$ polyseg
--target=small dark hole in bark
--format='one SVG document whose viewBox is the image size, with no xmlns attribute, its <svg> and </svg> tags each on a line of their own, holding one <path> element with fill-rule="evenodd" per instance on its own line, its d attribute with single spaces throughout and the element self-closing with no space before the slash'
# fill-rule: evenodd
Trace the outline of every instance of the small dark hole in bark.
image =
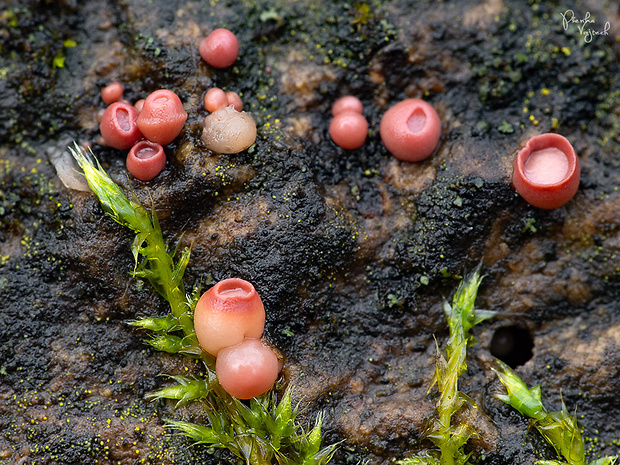
<svg viewBox="0 0 620 465">
<path fill-rule="evenodd" d="M 528 330 L 517 326 L 501 327 L 496 330 L 492 338 L 490 348 L 491 354 L 504 362 L 513 368 L 524 364 L 532 357 L 534 344 L 531 336 Z"/>
</svg>

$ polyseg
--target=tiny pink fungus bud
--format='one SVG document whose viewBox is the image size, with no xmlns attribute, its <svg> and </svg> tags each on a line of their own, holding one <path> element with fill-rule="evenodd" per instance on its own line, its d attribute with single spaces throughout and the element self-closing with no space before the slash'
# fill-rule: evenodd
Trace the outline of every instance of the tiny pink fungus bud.
<svg viewBox="0 0 620 465">
<path fill-rule="evenodd" d="M 247 281 L 237 278 L 230 278 L 219 282 L 201 296 L 195 308 L 194 319 L 195 332 L 200 346 L 211 355 L 218 356 L 218 352 L 225 347 L 233 346 L 241 342 L 246 338 L 260 338 L 264 330 L 265 318 L 265 312 L 263 304 L 253 285 Z"/>
<path fill-rule="evenodd" d="M 101 96 L 104 103 L 109 105 L 110 104 L 122 100 L 123 96 L 124 89 L 122 84 L 118 82 L 114 82 L 104 87 L 101 91 Z"/>
<path fill-rule="evenodd" d="M 329 131 L 331 138 L 336 144 L 345 149 L 350 150 L 359 148 L 365 143 L 368 131 L 368 123 L 362 114 L 352 111 L 343 111 L 334 116 L 330 124 Z"/>
<path fill-rule="evenodd" d="M 441 123 L 436 111 L 431 105 L 421 99 L 407 99 L 398 103 L 389 109 L 381 119 L 380 128 L 381 139 L 390 153 L 400 160 L 414 162 L 423 160 L 429 157 L 436 148 L 441 132 Z"/>
<path fill-rule="evenodd" d="M 139 113 L 141 112 L 145 102 L 145 99 L 140 99 L 134 103 L 134 106 L 138 112 Z"/>
<path fill-rule="evenodd" d="M 164 169 L 166 163 L 166 159 L 163 147 L 159 144 L 146 140 L 142 140 L 133 145 L 127 156 L 126 165 L 129 172 L 135 177 L 143 181 L 147 181 L 152 179 Z"/>
<path fill-rule="evenodd" d="M 238 153 L 250 147 L 256 141 L 256 125 L 252 117 L 245 112 L 239 112 L 230 107 L 225 107 L 212 113 L 205 118 L 202 139 L 208 149 L 218 153 L 231 154 Z"/>
<path fill-rule="evenodd" d="M 239 112 L 243 110 L 243 104 L 241 99 L 239 95 L 235 92 L 229 91 L 230 92 L 226 92 L 227 101 L 228 105 L 232 105 L 235 110 Z"/>
<path fill-rule="evenodd" d="M 180 99 L 175 93 L 169 90 L 162 89 L 153 92 L 146 99 L 137 119 L 137 124 L 145 138 L 151 141 L 164 145 L 170 143 L 179 135 L 188 116 L 183 107 Z"/>
<path fill-rule="evenodd" d="M 513 164 L 513 184 L 518 193 L 530 204 L 536 207 L 544 209 L 554 209 L 566 204 L 577 192 L 580 180 L 580 163 L 570 142 L 563 136 L 551 133 L 547 133 L 530 138 L 526 144 L 518 153 Z"/>
<path fill-rule="evenodd" d="M 354 96 L 349 95 L 339 98 L 333 105 L 331 110 L 333 117 L 343 112 L 349 111 L 361 114 L 363 113 L 363 104 L 358 98 Z"/>
<path fill-rule="evenodd" d="M 143 137 L 137 125 L 136 121 L 138 113 L 133 106 L 123 102 L 116 102 L 108 106 L 103 115 L 100 124 L 100 131 L 105 143 L 110 146 L 119 149 L 127 149 Z"/>
<path fill-rule="evenodd" d="M 199 46 L 199 52 L 203 60 L 215 68 L 226 68 L 232 65 L 237 58 L 239 49 L 238 38 L 230 31 L 223 28 L 219 28 L 210 33 L 206 38 L 202 40 Z"/>
<path fill-rule="evenodd" d="M 277 379 L 279 371 L 279 363 L 276 354 L 258 339 L 248 339 L 236 345 L 220 349 L 216 362 L 216 374 L 221 387 L 232 396 L 241 399 L 250 399 L 265 393 L 271 388 Z"/>
<path fill-rule="evenodd" d="M 207 91 L 204 97 L 204 102 L 205 108 L 208 112 L 212 113 L 216 111 L 229 105 L 228 99 L 226 93 L 221 89 L 217 87 L 213 87 Z"/>
</svg>

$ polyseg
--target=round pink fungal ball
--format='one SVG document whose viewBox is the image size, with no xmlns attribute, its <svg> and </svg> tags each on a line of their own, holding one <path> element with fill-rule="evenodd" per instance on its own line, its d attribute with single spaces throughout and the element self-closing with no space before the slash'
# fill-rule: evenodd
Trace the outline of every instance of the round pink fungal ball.
<svg viewBox="0 0 620 465">
<path fill-rule="evenodd" d="M 137 125 L 136 120 L 139 114 L 132 105 L 124 102 L 114 102 L 104 112 L 100 124 L 100 131 L 105 143 L 110 146 L 119 149 L 126 149 L 130 147 L 142 137 L 141 132 Z"/>
<path fill-rule="evenodd" d="M 214 87 L 207 91 L 204 97 L 204 102 L 205 108 L 208 112 L 212 113 L 216 111 L 229 105 L 227 96 L 225 92 L 220 88 Z"/>
<path fill-rule="evenodd" d="M 429 157 L 436 148 L 441 132 L 441 123 L 436 111 L 431 105 L 421 99 L 408 99 L 398 103 L 387 111 L 381 119 L 380 128 L 381 139 L 389 152 L 397 158 L 404 161 L 420 161 Z"/>
<path fill-rule="evenodd" d="M 129 172 L 135 177 L 143 181 L 147 181 L 152 179 L 164 169 L 166 163 L 166 159 L 163 147 L 159 144 L 151 142 L 146 140 L 142 140 L 133 145 L 127 156 L 126 165 Z"/>
<path fill-rule="evenodd" d="M 216 374 L 221 387 L 232 396 L 241 399 L 250 399 L 265 393 L 271 388 L 277 379 L 279 371 L 279 363 L 276 354 L 258 339 L 247 339 L 234 346 L 224 348 L 220 350 L 216 361 Z"/>
<path fill-rule="evenodd" d="M 137 124 L 140 130 L 146 139 L 164 145 L 170 143 L 179 135 L 188 116 L 183 107 L 180 99 L 175 93 L 169 90 L 161 89 L 150 94 L 146 99 L 137 119 Z"/>
<path fill-rule="evenodd" d="M 203 60 L 215 68 L 226 68 L 232 65 L 237 58 L 239 49 L 238 38 L 230 31 L 223 28 L 219 28 L 210 33 L 206 38 L 202 40 L 199 46 L 199 52 Z"/>
<path fill-rule="evenodd" d="M 363 104 L 357 97 L 349 95 L 339 98 L 333 105 L 331 111 L 333 116 L 337 116 L 339 113 L 348 112 L 353 112 L 361 114 L 363 113 Z"/>
<path fill-rule="evenodd" d="M 368 124 L 364 116 L 359 113 L 351 111 L 346 111 L 337 114 L 332 120 L 330 124 L 329 131 L 331 137 L 334 142 L 341 147 L 348 150 L 356 149 L 360 147 L 365 143 L 368 131 Z"/>
<path fill-rule="evenodd" d="M 230 92 L 226 92 L 227 101 L 228 105 L 232 105 L 235 110 L 239 112 L 243 110 L 243 104 L 241 99 L 239 95 L 235 92 L 228 91 Z"/>
<path fill-rule="evenodd" d="M 557 208 L 567 203 L 577 192 L 580 180 L 580 163 L 570 142 L 561 135 L 550 133 L 531 137 L 526 144 L 518 153 L 513 164 L 513 184 L 518 193 L 530 204 L 538 208 L 549 209 Z"/>
<path fill-rule="evenodd" d="M 104 87 L 101 91 L 101 96 L 104 103 L 109 105 L 110 104 L 122 100 L 123 96 L 124 89 L 122 84 L 118 82 L 114 82 Z"/>
<path fill-rule="evenodd" d="M 218 352 L 225 347 L 233 346 L 241 342 L 246 338 L 260 338 L 264 330 L 265 318 L 265 312 L 263 304 L 253 285 L 247 281 L 237 278 L 230 278 L 219 282 L 200 297 L 194 312 L 194 323 L 196 335 L 200 346 L 211 355 L 218 356 Z"/>
</svg>

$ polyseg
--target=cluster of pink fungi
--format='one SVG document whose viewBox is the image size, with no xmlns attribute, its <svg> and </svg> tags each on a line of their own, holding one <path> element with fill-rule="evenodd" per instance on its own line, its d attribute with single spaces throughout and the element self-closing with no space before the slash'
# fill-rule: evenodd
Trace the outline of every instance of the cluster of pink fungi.
<svg viewBox="0 0 620 465">
<path fill-rule="evenodd" d="M 200 297 L 194 312 L 194 325 L 198 342 L 204 351 L 216 357 L 216 373 L 220 384 L 230 395 L 242 399 L 249 399 L 265 393 L 273 386 L 281 368 L 280 362 L 272 349 L 261 341 L 265 323 L 265 309 L 260 297 L 251 283 L 240 278 L 230 278 L 219 282 Z"/>
<path fill-rule="evenodd" d="M 273 350 L 261 341 L 265 323 L 265 309 L 253 285 L 241 279 L 231 278 L 219 282 L 201 297 L 195 309 L 194 321 L 197 338 L 204 351 L 216 357 L 216 373 L 223 388 L 234 397 L 247 399 L 266 393 L 277 379 L 281 366 Z M 163 146 L 171 142 L 179 135 L 188 116 L 178 96 L 170 90 L 160 89 L 132 105 L 123 99 L 124 86 L 116 81 L 102 89 L 101 98 L 108 106 L 101 117 L 100 131 L 106 145 L 122 150 L 130 149 L 126 160 L 128 171 L 137 178 L 146 181 L 154 178 L 165 166 L 166 161 Z M 513 183 L 518 193 L 533 206 L 550 209 L 565 205 L 575 194 L 579 184 L 580 168 L 578 159 L 569 141 L 557 134 L 544 134 L 530 139 L 514 160 Z M 441 122 L 435 109 L 425 101 L 411 98 L 397 103 L 385 113 L 380 122 L 380 136 L 389 152 L 401 161 L 416 162 L 424 160 L 435 151 L 441 135 Z M 256 139 L 256 125 L 251 116 L 242 111 L 243 103 L 238 94 L 213 87 L 204 94 L 204 105 L 209 114 L 205 119 L 202 138 L 207 148 L 217 153 L 237 153 L 250 147 Z M 342 148 L 352 150 L 362 147 L 368 135 L 368 123 L 363 114 L 363 103 L 355 96 L 345 96 L 334 102 L 329 132 L 333 141 Z M 216 69 L 230 67 L 238 57 L 239 45 L 236 36 L 226 29 L 216 29 L 199 44 L 201 58 Z"/>
<path fill-rule="evenodd" d="M 101 94 L 103 102 L 109 105 L 100 117 L 100 130 L 103 141 L 106 145 L 122 150 L 130 149 L 126 161 L 128 171 L 136 178 L 145 181 L 151 180 L 164 169 L 166 162 L 163 146 L 173 141 L 181 132 L 188 116 L 179 97 L 172 91 L 164 89 L 157 90 L 144 99 L 139 100 L 133 105 L 123 99 L 124 88 L 120 82 L 114 82 L 103 88 Z M 256 125 L 251 116 L 241 110 L 243 105 L 240 96 L 234 92 L 225 92 L 218 88 L 212 88 L 205 95 L 205 109 L 211 113 L 205 119 L 202 139 L 209 150 L 219 153 L 237 153 L 250 147 L 256 139 Z M 234 34 L 225 29 L 216 29 L 199 44 L 199 52 L 204 61 L 216 68 L 224 68 L 233 64 L 237 57 L 239 48 L 237 39 Z"/>
<path fill-rule="evenodd" d="M 554 209 L 564 205 L 576 194 L 580 180 L 580 164 L 573 148 L 567 139 L 558 134 L 548 133 L 531 138 L 518 153 L 513 165 L 513 184 L 516 190 L 527 202 L 536 207 L 546 209 Z M 380 136 L 385 146 L 391 154 L 402 161 L 415 162 L 425 160 L 435 151 L 441 134 L 441 124 L 438 114 L 432 106 L 423 100 L 411 98 L 400 102 L 387 110 L 380 121 Z M 357 97 L 349 95 L 337 100 L 332 107 L 333 118 L 329 128 L 330 135 L 334 143 L 347 150 L 359 149 L 365 143 L 368 131 L 368 124 L 363 115 L 363 104 Z"/>
</svg>

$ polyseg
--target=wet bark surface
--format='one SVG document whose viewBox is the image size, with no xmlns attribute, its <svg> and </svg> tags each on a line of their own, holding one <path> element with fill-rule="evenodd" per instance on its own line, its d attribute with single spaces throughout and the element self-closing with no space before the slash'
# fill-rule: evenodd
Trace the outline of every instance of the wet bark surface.
<svg viewBox="0 0 620 465">
<path fill-rule="evenodd" d="M 468 446 L 474 460 L 499 465 L 557 458 L 524 418 L 492 396 L 502 390 L 491 367 L 498 350 L 521 356 L 517 371 L 529 385 L 540 384 L 549 410 L 575 409 L 591 456 L 618 454 L 620 406 L 620 118 L 619 12 L 612 1 L 576 1 L 572 3 L 500 1 L 444 3 L 395 1 L 382 3 L 129 1 L 76 2 L 70 1 L 10 2 L 0 16 L 0 463 L 236 463 L 226 452 L 211 452 L 164 431 L 165 418 L 205 420 L 202 405 L 176 409 L 172 403 L 145 401 L 144 395 L 168 383 L 160 374 L 199 373 L 192 360 L 156 352 L 143 342 L 146 335 L 125 323 L 138 316 L 164 314 L 167 306 L 144 282 L 130 278 L 132 234 L 107 218 L 92 195 L 65 188 L 49 160 L 74 140 L 92 143 L 94 152 L 117 183 L 156 210 L 168 240 L 193 247 L 185 284 L 205 287 L 232 275 L 252 281 L 268 309 L 266 335 L 286 356 L 282 385 L 291 383 L 309 421 L 323 411 L 326 443 L 343 441 L 333 462 L 386 464 L 430 445 L 421 437 L 436 401 L 436 391 L 427 392 L 435 371 L 436 343 L 443 348 L 448 332 L 441 306 L 464 274 L 480 262 L 485 275 L 477 305 L 500 313 L 474 330 L 478 342 L 470 348 L 460 388 L 481 406 L 474 422 L 480 436 Z M 97 111 L 104 108 L 99 89 L 117 79 L 131 103 L 162 86 L 178 93 L 190 116 L 181 135 L 166 147 L 167 167 L 154 181 L 141 182 L 128 176 L 124 164 L 126 153 L 98 145 Z M 572 141 L 583 168 L 578 195 L 565 206 L 548 212 L 527 205 L 510 187 L 512 159 L 531 135 L 556 131 Z M 439 147 L 429 160 L 411 165 L 392 158 L 381 143 L 378 131 L 381 115 L 393 104 L 407 97 L 423 98 L 436 107 L 443 125 Z M 238 155 L 214 155 L 200 141 L 204 92 L 214 85 L 239 93 L 257 122 L 259 136 L 254 147 Z M 370 129 L 368 140 L 360 150 L 344 151 L 333 144 L 328 133 L 331 103 L 346 93 L 360 97 Z M 228 70 L 212 70 L 198 57 L 199 40 L 217 26 L 235 31 L 241 44 L 239 60 Z M 585 28 L 600 31 L 610 22 L 609 35 L 584 36 L 575 23 L 564 27 L 561 14 L 569 8 L 596 21 Z M 510 336 L 519 340 L 510 352 Z"/>
</svg>

